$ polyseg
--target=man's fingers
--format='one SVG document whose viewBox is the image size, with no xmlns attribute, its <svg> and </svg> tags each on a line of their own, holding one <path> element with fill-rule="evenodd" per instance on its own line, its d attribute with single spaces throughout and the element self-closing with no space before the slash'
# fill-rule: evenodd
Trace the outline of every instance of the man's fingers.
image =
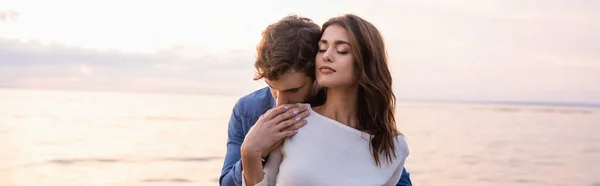
<svg viewBox="0 0 600 186">
<path fill-rule="evenodd" d="M 264 117 L 268 120 L 270 120 L 284 113 L 289 110 L 292 109 L 299 107 L 299 105 L 297 104 L 284 104 L 286 105 L 281 105 L 275 108 L 271 109 L 264 114 Z"/>
</svg>

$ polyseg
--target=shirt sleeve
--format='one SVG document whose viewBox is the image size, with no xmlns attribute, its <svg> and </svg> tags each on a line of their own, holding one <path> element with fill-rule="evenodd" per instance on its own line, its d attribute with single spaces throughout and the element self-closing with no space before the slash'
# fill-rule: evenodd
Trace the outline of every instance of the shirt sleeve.
<svg viewBox="0 0 600 186">
<path fill-rule="evenodd" d="M 242 183 L 242 171 L 240 149 L 242 143 L 244 138 L 244 132 L 242 124 L 242 119 L 238 112 L 238 107 L 240 106 L 236 105 L 233 110 L 228 126 L 228 130 L 227 149 L 221 174 L 219 181 L 221 186 L 240 186 Z"/>
<path fill-rule="evenodd" d="M 397 167 L 393 175 L 392 176 L 385 185 L 388 186 L 395 186 L 399 181 L 402 175 L 403 168 L 403 164 L 401 164 L 401 165 Z"/>
<path fill-rule="evenodd" d="M 404 167 L 402 173 L 402 177 L 401 175 L 400 179 L 396 185 L 397 186 L 412 186 L 412 183 L 410 178 L 410 174 L 406 169 L 406 167 Z"/>
<path fill-rule="evenodd" d="M 386 186 L 411 186 L 410 178 L 407 176 L 409 176 L 405 169 L 405 164 L 406 160 L 409 155 L 409 149 L 408 144 L 403 137 L 396 138 L 398 139 L 396 148 L 398 148 L 396 152 L 399 155 L 398 158 L 399 161 L 398 166 L 390 179 L 386 184 Z"/>
</svg>

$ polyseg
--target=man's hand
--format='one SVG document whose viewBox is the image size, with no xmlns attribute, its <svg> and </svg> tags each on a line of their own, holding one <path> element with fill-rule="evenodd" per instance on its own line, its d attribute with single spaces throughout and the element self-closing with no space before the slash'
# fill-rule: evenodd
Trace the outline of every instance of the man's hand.
<svg viewBox="0 0 600 186">
<path fill-rule="evenodd" d="M 249 131 L 245 138 L 241 148 L 242 153 L 260 153 L 261 157 L 265 157 L 271 151 L 280 146 L 285 138 L 296 134 L 298 129 L 306 125 L 306 120 L 304 120 L 309 114 L 308 108 L 304 106 L 299 107 L 299 104 L 288 104 L 279 106 L 268 111 L 261 117 Z"/>
</svg>

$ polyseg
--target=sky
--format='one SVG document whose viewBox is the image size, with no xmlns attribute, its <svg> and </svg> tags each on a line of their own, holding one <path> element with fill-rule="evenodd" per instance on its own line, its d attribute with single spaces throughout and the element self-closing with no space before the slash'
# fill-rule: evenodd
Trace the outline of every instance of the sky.
<svg viewBox="0 0 600 186">
<path fill-rule="evenodd" d="M 175 92 L 236 95 L 241 96 L 265 86 L 264 81 L 253 81 L 255 50 L 264 27 L 289 14 L 296 14 L 308 17 L 321 24 L 331 17 L 349 13 L 356 14 L 373 23 L 383 34 L 388 52 L 396 96 L 400 99 L 429 99 L 587 103 L 600 103 L 600 11 L 600 1 L 590 0 L 559 1 L 555 0 L 459 0 L 449 1 L 427 0 L 412 1 L 384 0 L 362 1 L 353 0 L 307 1 L 254 0 L 238 1 L 198 1 L 170 0 L 145 1 L 105 0 L 100 1 L 40 0 L 0 0 L 0 87 Z"/>
</svg>

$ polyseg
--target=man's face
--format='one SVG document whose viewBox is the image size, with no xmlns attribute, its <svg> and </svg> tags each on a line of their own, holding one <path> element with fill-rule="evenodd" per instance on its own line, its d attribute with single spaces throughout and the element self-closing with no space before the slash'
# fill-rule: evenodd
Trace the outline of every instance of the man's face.
<svg viewBox="0 0 600 186">
<path fill-rule="evenodd" d="M 277 80 L 273 80 L 265 79 L 265 82 L 269 85 L 270 89 L 272 95 L 276 101 L 277 106 L 285 104 L 302 103 L 307 102 L 309 98 L 312 91 L 313 82 L 310 77 L 304 73 L 291 70 L 287 72 L 280 75 Z"/>
</svg>

